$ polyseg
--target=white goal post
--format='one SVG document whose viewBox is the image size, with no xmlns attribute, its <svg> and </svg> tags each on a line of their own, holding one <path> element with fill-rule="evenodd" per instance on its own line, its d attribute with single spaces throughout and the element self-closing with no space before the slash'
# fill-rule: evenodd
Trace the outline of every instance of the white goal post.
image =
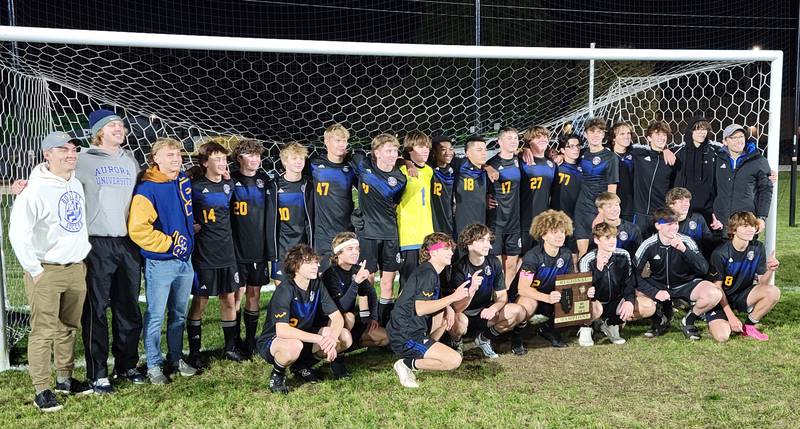
<svg viewBox="0 0 800 429">
<path fill-rule="evenodd" d="M 225 52 L 244 53 L 300 54 L 333 58 L 340 56 L 367 59 L 371 57 L 475 60 L 488 61 L 523 60 L 532 62 L 570 61 L 646 62 L 705 63 L 714 62 L 736 64 L 763 63 L 765 70 L 759 91 L 763 88 L 764 104 L 753 106 L 752 110 L 768 110 L 768 119 L 759 122 L 766 125 L 761 133 L 767 136 L 765 154 L 773 170 L 778 170 L 780 131 L 783 52 L 766 50 L 670 50 L 640 49 L 569 48 L 518 47 L 371 43 L 269 39 L 116 32 L 45 28 L 0 26 L 0 48 L 5 45 L 8 52 L 18 44 L 66 46 L 99 47 L 139 48 L 170 51 L 209 53 Z M 0 98 L 4 97 L 3 87 L 25 88 L 26 96 L 12 99 L 34 104 L 47 97 L 47 84 L 43 87 L 35 82 L 37 68 L 27 68 L 23 65 L 18 69 L 4 59 L 0 50 L 0 77 L 13 76 L 14 82 L 0 80 Z M 766 240 L 767 252 L 775 249 L 777 213 L 777 183 L 774 190 L 767 222 Z M 83 91 L 80 85 L 69 83 L 69 73 L 81 73 L 67 69 L 57 79 L 48 74 L 44 80 L 50 83 L 57 80 L 58 84 L 77 92 Z M 0 371 L 8 366 L 8 340 L 5 326 L 0 326 Z M 545 121 L 524 120 L 528 125 L 543 123 L 555 127 L 563 117 L 577 115 L 569 109 Z M 6 323 L 5 312 L 8 307 L 6 272 L 2 275 L 3 287 L 0 293 L 4 305 L 0 322 Z M 157 114 L 139 106 L 147 106 L 148 100 L 137 101 L 137 114 L 152 118 Z M 36 133 L 40 136 L 58 126 L 52 120 L 43 125 L 37 124 Z M 707 71 L 702 66 L 688 71 L 679 70 L 662 81 L 684 74 Z M 91 99 L 113 104 L 113 98 L 101 98 L 94 92 L 86 91 Z M 623 96 L 609 92 L 605 100 L 608 105 Z M 234 124 L 219 128 L 229 133 L 246 135 L 246 132 L 237 133 Z M 176 115 L 175 123 L 190 123 L 186 116 Z M 151 60 L 156 65 L 167 56 L 154 56 Z M 483 83 L 482 90 L 491 91 L 493 82 Z M 15 154 L 21 158 L 34 158 L 29 147 L 27 155 Z M 256 71 L 251 74 L 258 80 L 265 76 Z M 516 91 L 525 92 L 526 86 L 521 82 Z M 641 86 L 648 89 L 656 84 L 648 81 Z M 559 76 L 557 71 L 551 78 L 556 86 Z M 4 109 L 0 99 L 0 115 L 9 115 Z M 736 115 L 728 115 L 725 120 L 737 121 Z M 107 68 L 117 67 L 114 62 L 105 62 Z M 593 104 L 602 107 L 601 96 Z M 7 248 L 3 260 L 12 257 Z M 6 57 L 13 59 L 16 54 L 11 53 Z M 25 106 L 29 108 L 45 108 L 41 106 Z M 588 106 L 581 111 L 585 117 Z M 59 67 L 49 63 L 46 67 Z M 92 61 L 90 56 L 84 62 Z M 502 76 L 505 70 L 496 74 Z"/>
</svg>

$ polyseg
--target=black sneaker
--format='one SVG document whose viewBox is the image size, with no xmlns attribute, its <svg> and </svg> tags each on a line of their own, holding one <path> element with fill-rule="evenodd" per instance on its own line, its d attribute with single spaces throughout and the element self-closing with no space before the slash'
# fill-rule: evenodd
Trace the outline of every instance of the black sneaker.
<svg viewBox="0 0 800 429">
<path fill-rule="evenodd" d="M 656 315 L 651 318 L 651 327 L 643 334 L 647 338 L 654 338 L 663 335 L 669 328 L 671 324 L 671 319 L 664 315 Z"/>
<path fill-rule="evenodd" d="M 237 340 L 237 349 L 239 353 L 243 358 L 243 359 L 248 360 L 252 359 L 254 351 L 254 346 L 245 341 Z"/>
<path fill-rule="evenodd" d="M 235 362 L 240 363 L 246 360 L 239 350 L 235 349 L 231 350 L 228 350 L 224 352 L 223 357 L 226 361 L 227 360 Z"/>
<path fill-rule="evenodd" d="M 559 333 L 553 329 L 548 329 L 540 328 L 538 331 L 538 335 L 545 339 L 550 343 L 551 347 L 558 348 L 563 348 L 567 347 L 567 344 L 563 342 Z"/>
<path fill-rule="evenodd" d="M 208 367 L 207 363 L 203 360 L 200 354 L 189 354 L 184 360 L 187 364 L 194 368 L 198 370 L 207 369 Z"/>
<path fill-rule="evenodd" d="M 301 369 L 294 370 L 293 373 L 295 376 L 300 378 L 306 382 L 315 384 L 321 381 L 313 369 L 309 368 L 299 368 Z"/>
<path fill-rule="evenodd" d="M 60 393 L 74 395 L 79 395 L 90 394 L 94 392 L 92 386 L 88 383 L 80 381 L 70 377 L 67 381 L 63 382 L 56 382 L 55 392 Z"/>
<path fill-rule="evenodd" d="M 527 354 L 527 350 L 524 345 L 523 340 L 521 333 L 517 332 L 512 332 L 511 337 L 512 351 L 515 355 L 520 356 Z"/>
<path fill-rule="evenodd" d="M 118 372 L 115 370 L 114 378 L 129 381 L 135 384 L 145 384 L 147 381 L 147 377 L 143 374 L 136 368 L 130 368 L 130 369 Z"/>
<path fill-rule="evenodd" d="M 110 379 L 103 377 L 105 378 L 100 378 L 91 382 L 91 385 L 95 394 L 110 394 L 114 392 L 114 389 L 109 380 Z"/>
<path fill-rule="evenodd" d="M 681 321 L 681 328 L 683 333 L 687 339 L 692 340 L 700 340 L 701 336 L 699 331 L 695 325 L 687 325 L 686 320 L 686 316 L 684 316 Z"/>
<path fill-rule="evenodd" d="M 269 385 L 270 390 L 274 393 L 288 394 L 289 390 L 286 384 L 286 379 L 284 373 L 280 373 L 273 371 L 270 378 Z"/>
<path fill-rule="evenodd" d="M 331 362 L 331 367 L 332 377 L 334 380 L 345 379 L 351 379 L 352 375 L 347 368 L 345 364 L 345 360 L 344 356 L 339 356 Z"/>
<path fill-rule="evenodd" d="M 48 389 L 41 392 L 35 396 L 34 403 L 38 409 L 44 412 L 53 412 L 61 410 L 63 408 L 56 398 L 54 393 Z"/>
</svg>

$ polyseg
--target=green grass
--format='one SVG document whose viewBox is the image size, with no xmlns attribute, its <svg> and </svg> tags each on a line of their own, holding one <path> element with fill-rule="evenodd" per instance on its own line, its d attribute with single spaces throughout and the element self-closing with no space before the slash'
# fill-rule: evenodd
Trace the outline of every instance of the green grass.
<svg viewBox="0 0 800 429">
<path fill-rule="evenodd" d="M 27 373 L 19 371 L 0 372 L 0 420 L 16 427 L 312 427 L 416 427 L 641 428 L 701 428 L 796 427 L 800 412 L 795 405 L 800 389 L 800 354 L 800 326 L 800 272 L 800 230 L 785 227 L 782 217 L 778 231 L 778 256 L 782 263 L 777 282 L 785 289 L 781 303 L 764 319 L 764 329 L 772 338 L 765 344 L 736 336 L 726 344 L 714 344 L 706 334 L 700 342 L 687 342 L 675 327 L 666 336 L 650 341 L 642 337 L 645 326 L 637 323 L 622 331 L 629 343 L 620 347 L 603 342 L 585 350 L 573 343 L 565 350 L 551 349 L 531 336 L 528 355 L 519 358 L 510 354 L 506 340 L 496 346 L 502 358 L 491 362 L 480 358 L 476 349 L 468 349 L 461 369 L 445 374 L 426 372 L 418 374 L 420 390 L 402 389 L 391 367 L 394 357 L 383 351 L 361 351 L 350 357 L 349 366 L 355 377 L 349 381 L 325 381 L 317 385 L 301 385 L 291 377 L 289 396 L 271 395 L 266 387 L 270 366 L 258 359 L 241 364 L 212 360 L 212 368 L 196 378 L 180 379 L 167 387 L 120 385 L 116 394 L 106 397 L 65 398 L 65 409 L 53 415 L 42 415 L 31 405 L 32 391 Z M 211 301 L 204 326 L 204 346 L 208 349 L 221 349 L 222 338 L 216 301 Z M 788 177 L 781 176 L 780 212 L 788 212 Z M 18 357 L 24 359 L 24 350 L 17 350 Z"/>
</svg>

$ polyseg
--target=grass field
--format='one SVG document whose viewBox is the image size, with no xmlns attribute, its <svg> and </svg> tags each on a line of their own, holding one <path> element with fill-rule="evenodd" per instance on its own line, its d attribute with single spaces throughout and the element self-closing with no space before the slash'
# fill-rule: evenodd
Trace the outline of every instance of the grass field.
<svg viewBox="0 0 800 429">
<path fill-rule="evenodd" d="M 499 360 L 488 362 L 474 349 L 467 349 L 463 366 L 451 374 L 418 373 L 419 390 L 402 389 L 390 365 L 396 358 L 383 351 L 363 351 L 352 355 L 348 363 L 355 377 L 348 381 L 325 381 L 316 385 L 301 385 L 291 377 L 289 396 L 271 395 L 266 387 L 270 366 L 258 359 L 241 364 L 212 360 L 212 368 L 200 376 L 178 380 L 168 387 L 117 385 L 117 393 L 107 397 L 64 398 L 65 409 L 53 415 L 42 415 L 32 405 L 32 391 L 27 373 L 18 370 L 0 373 L 0 421 L 15 427 L 400 427 L 653 428 L 796 428 L 800 412 L 795 404 L 800 393 L 800 327 L 796 326 L 800 316 L 800 230 L 788 228 L 783 216 L 778 231 L 779 283 L 783 288 L 782 302 L 766 317 L 762 327 L 772 338 L 764 343 L 738 337 L 725 344 L 714 344 L 706 334 L 700 342 L 687 342 L 676 326 L 666 336 L 650 341 L 641 336 L 647 326 L 635 323 L 622 332 L 629 342 L 621 347 L 602 342 L 591 348 L 581 348 L 574 342 L 565 350 L 552 349 L 531 335 L 528 355 L 519 358 L 510 354 L 506 340 L 498 342 Z M 216 301 L 211 301 L 204 326 L 204 348 L 220 349 L 222 338 Z M 788 213 L 788 177 L 781 176 L 780 213 Z M 16 360 L 24 360 L 24 348 L 15 349 Z M 327 375 L 328 365 L 321 365 L 321 371 Z"/>
</svg>

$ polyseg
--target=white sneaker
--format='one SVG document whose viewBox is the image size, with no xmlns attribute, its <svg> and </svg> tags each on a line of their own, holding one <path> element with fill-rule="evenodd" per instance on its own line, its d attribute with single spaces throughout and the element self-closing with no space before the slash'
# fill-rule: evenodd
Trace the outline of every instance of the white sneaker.
<svg viewBox="0 0 800 429">
<path fill-rule="evenodd" d="M 395 361 L 393 367 L 398 375 L 401 385 L 408 388 L 418 388 L 419 386 L 417 382 L 414 374 L 411 368 L 409 368 L 404 364 L 402 359 Z"/>
<path fill-rule="evenodd" d="M 600 324 L 600 329 L 613 344 L 620 345 L 625 344 L 626 340 L 620 336 L 619 331 L 619 325 L 608 325 L 605 320 Z"/>
<path fill-rule="evenodd" d="M 491 341 L 483 338 L 482 333 L 476 336 L 474 341 L 475 345 L 483 352 L 484 356 L 490 359 L 496 359 L 500 356 L 494 351 L 492 346 Z"/>
<path fill-rule="evenodd" d="M 187 363 L 183 359 L 179 359 L 177 363 L 177 371 L 181 376 L 185 377 L 189 377 L 193 376 L 197 373 L 197 369 Z"/>
<path fill-rule="evenodd" d="M 592 333 L 593 331 L 591 327 L 584 326 L 579 329 L 578 334 L 579 339 L 578 340 L 579 345 L 583 347 L 589 347 L 594 345 L 592 337 Z"/>
<path fill-rule="evenodd" d="M 549 319 L 549 317 L 545 315 L 539 314 L 535 314 L 529 318 L 528 323 L 531 325 L 538 325 L 547 322 Z"/>
</svg>

